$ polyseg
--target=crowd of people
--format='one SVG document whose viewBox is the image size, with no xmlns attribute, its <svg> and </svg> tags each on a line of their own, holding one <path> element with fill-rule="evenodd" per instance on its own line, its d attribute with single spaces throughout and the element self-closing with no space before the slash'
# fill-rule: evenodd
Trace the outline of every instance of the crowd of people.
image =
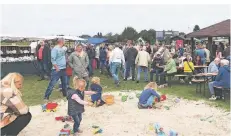
<svg viewBox="0 0 231 136">
<path fill-rule="evenodd" d="M 143 71 L 144 75 L 144 82 L 147 82 L 147 85 L 142 92 L 138 104 L 138 108 L 149 108 L 152 106 L 154 97 L 157 97 L 159 102 L 161 98 L 157 88 L 166 84 L 171 85 L 170 81 L 173 76 L 180 73 L 187 75 L 187 82 L 192 85 L 191 81 L 194 75 L 201 72 L 217 73 L 217 76 L 213 77 L 208 84 L 211 96 L 210 100 L 215 100 L 216 96 L 214 91 L 214 87 L 230 88 L 230 47 L 223 48 L 222 46 L 217 46 L 215 54 L 211 53 L 202 43 L 198 43 L 192 56 L 189 46 L 180 45 L 177 47 L 169 45 L 157 45 L 152 48 L 148 42 L 144 45 L 134 45 L 132 41 L 129 39 L 125 45 L 117 44 L 112 45 L 102 44 L 96 47 L 89 44 L 85 47 L 80 44 L 76 44 L 74 51 L 65 47 L 65 39 L 59 38 L 56 45 L 52 49 L 46 45 L 44 41 L 41 41 L 36 50 L 36 54 L 39 67 L 41 80 L 49 80 L 49 84 L 44 95 L 44 101 L 47 102 L 56 83 L 60 80 L 60 89 L 64 97 L 66 97 L 68 101 L 68 115 L 72 116 L 74 123 L 74 127 L 73 128 L 75 135 L 82 132 L 79 128 L 84 110 L 84 105 L 92 106 L 94 102 L 97 106 L 101 106 L 105 103 L 102 98 L 102 88 L 100 84 L 100 77 L 95 77 L 94 72 L 95 68 L 100 69 L 100 73 L 113 78 L 115 86 L 119 87 L 121 83 L 120 76 L 121 75 L 124 81 L 131 80 L 137 83 L 141 82 L 140 76 Z M 16 135 L 31 121 L 31 114 L 21 98 L 22 94 L 21 89 L 23 82 L 23 77 L 17 73 L 11 73 L 4 77 L 1 81 L 1 133 L 7 135 Z M 203 66 L 208 65 L 208 70 L 202 69 L 198 70 L 194 66 Z M 91 101 L 84 101 L 84 94 L 91 95 Z M 73 75 L 73 87 L 70 86 L 70 79 Z M 180 78 L 181 82 L 185 82 L 185 78 Z M 91 76 L 91 85 L 89 81 Z M 216 45 L 212 45 L 213 49 Z M 147 78 L 149 74 L 151 78 Z M 165 79 L 169 76 L 168 80 Z M 210 62 L 213 58 L 214 60 Z"/>
</svg>

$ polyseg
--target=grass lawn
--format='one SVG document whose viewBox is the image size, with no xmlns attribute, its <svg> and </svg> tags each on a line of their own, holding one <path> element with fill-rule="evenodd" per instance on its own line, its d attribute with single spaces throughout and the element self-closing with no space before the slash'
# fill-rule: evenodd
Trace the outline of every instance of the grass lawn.
<svg viewBox="0 0 231 136">
<path fill-rule="evenodd" d="M 208 104 L 228 110 L 230 110 L 230 104 L 229 102 L 225 102 L 221 100 L 213 101 L 212 102 L 208 101 L 208 95 L 209 97 L 208 90 L 205 98 L 203 95 L 197 94 L 196 94 L 195 90 L 195 86 L 193 85 L 190 86 L 185 84 L 179 84 L 177 85 L 173 85 L 172 88 L 165 88 L 158 90 L 164 94 L 168 94 L 175 95 L 179 97 L 183 97 L 184 99 L 195 100 L 205 100 Z M 25 76 L 23 91 L 23 99 L 27 105 L 34 105 L 41 104 L 43 103 L 43 99 L 44 93 L 48 85 L 48 81 L 36 81 L 40 78 L 37 76 Z M 103 90 L 104 92 L 108 91 L 127 90 L 142 90 L 146 83 L 142 82 L 142 81 L 138 84 L 134 81 L 121 81 L 121 85 L 118 89 L 113 83 L 113 79 L 106 77 L 108 76 L 101 75 L 100 76 L 98 72 L 95 72 L 95 75 L 100 77 L 101 79 L 101 84 L 104 89 Z M 59 87 L 55 87 L 53 91 L 50 99 L 53 100 L 57 99 L 61 99 L 63 98 L 61 94 L 57 89 Z"/>
</svg>

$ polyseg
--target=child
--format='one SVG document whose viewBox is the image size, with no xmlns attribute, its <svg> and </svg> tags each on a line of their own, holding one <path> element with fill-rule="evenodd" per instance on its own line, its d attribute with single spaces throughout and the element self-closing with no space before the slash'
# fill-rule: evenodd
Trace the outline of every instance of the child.
<svg viewBox="0 0 231 136">
<path fill-rule="evenodd" d="M 201 66 L 202 65 L 201 58 L 200 56 L 196 56 L 195 66 Z"/>
<path fill-rule="evenodd" d="M 84 92 L 89 95 L 93 94 L 97 94 L 95 92 L 89 91 L 84 91 L 86 86 L 86 81 L 82 79 L 78 79 L 78 77 L 74 77 L 73 79 L 73 83 L 74 89 L 69 88 L 67 92 L 68 106 L 68 115 L 72 116 L 72 117 L 74 121 L 73 132 L 74 130 L 74 136 L 76 136 L 79 134 L 77 133 L 82 133 L 82 132 L 79 128 L 82 118 L 82 114 L 85 110 L 84 109 L 84 105 L 92 106 L 93 104 L 92 102 L 88 102 L 84 101 Z"/>
<path fill-rule="evenodd" d="M 102 98 L 102 87 L 100 85 L 100 78 L 96 77 L 93 77 L 91 81 L 92 83 L 90 86 L 91 90 L 95 92 L 97 92 L 97 94 L 95 94 L 91 95 L 91 99 L 93 103 L 97 102 L 96 105 L 97 107 L 100 106 L 104 105 L 106 103 L 102 100 L 101 96 Z"/>
<path fill-rule="evenodd" d="M 155 82 L 151 82 L 147 84 L 141 94 L 139 99 L 138 106 L 139 109 L 152 108 L 152 107 L 154 100 L 154 96 L 158 98 L 158 102 L 160 102 L 160 95 L 156 92 L 157 88 L 157 84 Z"/>
</svg>

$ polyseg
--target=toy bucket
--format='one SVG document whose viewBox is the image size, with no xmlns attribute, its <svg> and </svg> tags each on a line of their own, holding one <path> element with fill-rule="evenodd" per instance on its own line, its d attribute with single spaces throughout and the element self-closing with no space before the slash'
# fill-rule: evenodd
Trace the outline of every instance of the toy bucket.
<svg viewBox="0 0 231 136">
<path fill-rule="evenodd" d="M 103 97 L 106 104 L 109 105 L 110 105 L 114 103 L 114 96 L 112 95 L 104 95 Z"/>
</svg>

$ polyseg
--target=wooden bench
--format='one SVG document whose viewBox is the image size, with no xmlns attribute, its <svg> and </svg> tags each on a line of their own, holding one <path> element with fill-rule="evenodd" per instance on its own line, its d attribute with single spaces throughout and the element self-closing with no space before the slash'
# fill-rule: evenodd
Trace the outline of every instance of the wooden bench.
<svg viewBox="0 0 231 136">
<path fill-rule="evenodd" d="M 205 95 L 205 82 L 207 82 L 203 79 L 192 79 L 192 82 L 196 83 L 196 93 L 199 91 L 200 93 L 201 95 L 201 87 L 203 83 L 204 85 L 204 97 Z M 199 89 L 198 91 L 198 86 L 199 88 Z"/>
<path fill-rule="evenodd" d="M 229 100 L 230 100 L 230 88 L 225 88 L 217 86 L 214 86 L 214 90 L 215 96 L 219 99 L 223 99 L 224 101 Z"/>
</svg>

